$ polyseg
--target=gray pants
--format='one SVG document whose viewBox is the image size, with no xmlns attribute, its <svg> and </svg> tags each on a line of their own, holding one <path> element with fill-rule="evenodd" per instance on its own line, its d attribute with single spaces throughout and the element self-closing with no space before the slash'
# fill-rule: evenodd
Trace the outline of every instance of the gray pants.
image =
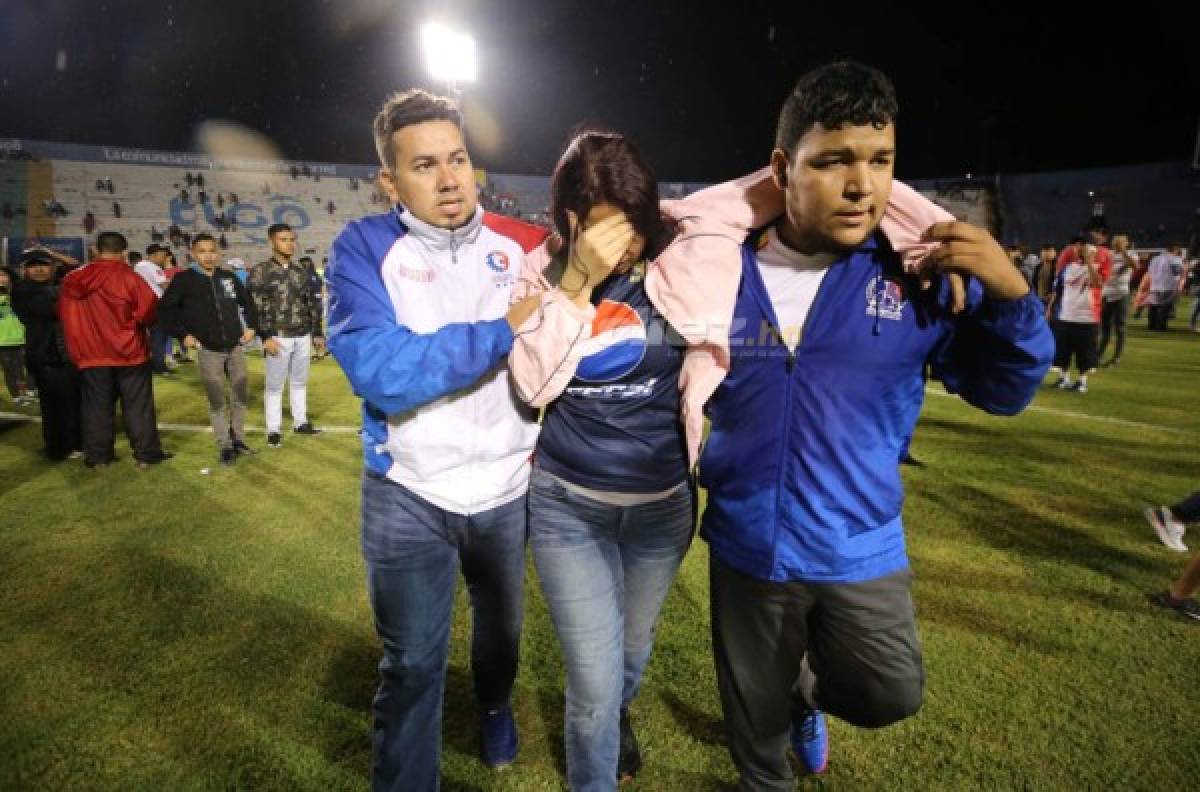
<svg viewBox="0 0 1200 792">
<path fill-rule="evenodd" d="M 793 714 L 814 707 L 862 728 L 883 727 L 916 713 L 921 704 L 924 674 L 910 591 L 912 575 L 908 570 L 861 583 L 810 584 L 799 582 L 780 583 L 756 580 L 713 558 L 710 563 L 712 630 L 718 684 L 731 755 L 740 773 L 739 790 L 794 790 L 794 779 L 786 757 Z"/>
<path fill-rule="evenodd" d="M 206 391 L 209 406 L 210 420 L 218 447 L 222 450 L 232 448 L 234 442 L 244 443 L 244 424 L 248 395 L 248 379 L 244 353 L 240 346 L 227 353 L 201 348 L 198 354 L 199 372 Z M 226 389 L 227 381 L 232 395 L 232 404 Z"/>
</svg>

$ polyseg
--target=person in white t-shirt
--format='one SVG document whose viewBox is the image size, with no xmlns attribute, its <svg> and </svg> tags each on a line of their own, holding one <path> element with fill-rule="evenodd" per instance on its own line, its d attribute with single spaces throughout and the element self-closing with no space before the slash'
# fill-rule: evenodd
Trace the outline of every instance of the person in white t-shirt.
<svg viewBox="0 0 1200 792">
<path fill-rule="evenodd" d="M 1101 333 L 1097 357 L 1103 357 L 1111 335 L 1115 334 L 1116 340 L 1113 355 L 1110 359 L 1102 363 L 1102 367 L 1114 366 L 1119 364 L 1124 347 L 1126 335 L 1126 324 L 1130 300 L 1132 274 L 1138 263 L 1137 255 L 1129 251 L 1129 238 L 1123 234 L 1113 237 L 1112 270 L 1102 286 L 1102 300 Z"/>
<path fill-rule="evenodd" d="M 1147 301 L 1149 308 L 1149 330 L 1153 331 L 1166 332 L 1169 328 L 1169 321 L 1185 271 L 1181 246 L 1173 245 L 1151 260 L 1146 277 L 1150 278 L 1149 297 Z"/>
<path fill-rule="evenodd" d="M 168 279 L 163 270 L 170 253 L 169 248 L 155 243 L 147 247 L 146 256 L 134 265 L 134 270 L 153 290 L 157 298 L 161 298 L 168 283 Z M 156 321 L 150 328 L 151 363 L 153 374 L 171 377 L 172 373 L 166 364 L 165 356 L 168 339 L 160 323 Z"/>
<path fill-rule="evenodd" d="M 1062 389 L 1071 389 L 1085 394 L 1088 390 L 1088 376 L 1096 368 L 1098 360 L 1098 328 L 1101 317 L 1102 285 L 1110 270 L 1108 266 L 1097 263 L 1097 246 L 1085 243 L 1081 235 L 1072 242 L 1077 254 L 1066 258 L 1067 262 L 1056 276 L 1053 296 L 1047 307 L 1047 318 L 1052 321 L 1056 344 L 1055 358 L 1051 371 L 1059 375 L 1053 386 Z M 1073 357 L 1079 374 L 1079 383 L 1071 383 L 1070 366 Z"/>
</svg>

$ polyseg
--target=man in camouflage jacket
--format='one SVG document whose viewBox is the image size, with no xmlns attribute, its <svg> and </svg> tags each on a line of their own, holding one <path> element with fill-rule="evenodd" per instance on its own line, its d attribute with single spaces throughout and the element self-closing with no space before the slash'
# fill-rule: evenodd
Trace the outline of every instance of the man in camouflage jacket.
<svg viewBox="0 0 1200 792">
<path fill-rule="evenodd" d="M 273 254 L 271 258 L 255 266 L 248 276 L 247 287 L 257 307 L 266 366 L 264 397 L 268 447 L 278 447 L 281 443 L 283 383 L 288 382 L 288 397 L 294 432 L 301 434 L 318 434 L 307 417 L 306 389 L 312 348 L 323 351 L 325 343 L 322 328 L 322 297 L 313 290 L 311 276 L 307 267 L 294 260 L 297 247 L 295 232 L 287 224 L 274 224 L 267 230 Z"/>
</svg>

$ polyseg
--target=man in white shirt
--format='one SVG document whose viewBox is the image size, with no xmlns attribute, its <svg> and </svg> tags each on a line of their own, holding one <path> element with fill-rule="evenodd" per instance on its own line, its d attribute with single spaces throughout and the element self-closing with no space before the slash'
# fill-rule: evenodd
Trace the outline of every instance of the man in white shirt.
<svg viewBox="0 0 1200 792">
<path fill-rule="evenodd" d="M 1119 364 L 1125 344 L 1127 315 L 1130 299 L 1132 273 L 1138 262 L 1137 256 L 1129 250 L 1129 238 L 1124 235 L 1117 235 L 1113 239 L 1111 272 L 1102 286 L 1102 303 L 1101 331 L 1098 356 L 1103 357 L 1110 338 L 1115 332 L 1116 344 L 1112 357 L 1103 363 L 1102 367 L 1114 366 Z"/>
<path fill-rule="evenodd" d="M 1148 302 L 1149 308 L 1149 330 L 1167 332 L 1171 312 L 1178 295 L 1180 283 L 1184 270 L 1184 263 L 1180 254 L 1181 246 L 1173 245 L 1150 261 L 1146 276 L 1151 280 Z"/>
<path fill-rule="evenodd" d="M 150 286 L 157 298 L 161 298 L 169 280 L 164 273 L 163 268 L 167 261 L 170 252 L 169 248 L 155 243 L 147 247 L 146 256 L 134 265 L 134 271 Z M 164 376 L 173 376 L 164 359 L 168 339 L 161 323 L 156 321 L 150 329 L 151 363 L 153 373 Z"/>
<path fill-rule="evenodd" d="M 1098 261 L 1100 248 L 1095 245 L 1085 243 L 1081 235 L 1072 243 L 1073 255 L 1063 257 L 1067 262 L 1057 275 L 1053 295 L 1047 307 L 1047 317 L 1052 319 L 1056 345 L 1054 363 L 1050 370 L 1058 375 L 1055 387 L 1084 393 L 1088 392 L 1088 377 L 1098 364 L 1098 331 L 1102 310 L 1102 285 L 1111 272 L 1109 260 Z M 1072 383 L 1070 377 L 1070 365 L 1073 358 L 1079 373 L 1079 383 Z"/>
</svg>

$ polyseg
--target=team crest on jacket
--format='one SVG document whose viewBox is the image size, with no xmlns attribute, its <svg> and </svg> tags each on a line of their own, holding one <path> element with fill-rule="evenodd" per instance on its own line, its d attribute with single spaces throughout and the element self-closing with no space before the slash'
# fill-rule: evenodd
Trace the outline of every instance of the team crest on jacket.
<svg viewBox="0 0 1200 792">
<path fill-rule="evenodd" d="M 510 265 L 508 256 L 503 251 L 493 251 L 487 254 L 485 261 L 488 268 L 494 272 L 499 273 L 504 273 L 508 271 Z"/>
<path fill-rule="evenodd" d="M 866 314 L 873 317 L 877 316 L 881 318 L 898 321 L 903 319 L 903 310 L 906 303 L 906 298 L 903 284 L 880 275 L 868 281 L 866 292 Z"/>
</svg>

